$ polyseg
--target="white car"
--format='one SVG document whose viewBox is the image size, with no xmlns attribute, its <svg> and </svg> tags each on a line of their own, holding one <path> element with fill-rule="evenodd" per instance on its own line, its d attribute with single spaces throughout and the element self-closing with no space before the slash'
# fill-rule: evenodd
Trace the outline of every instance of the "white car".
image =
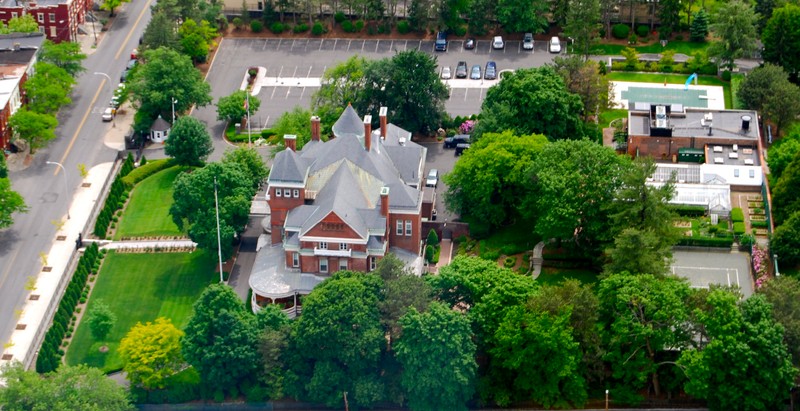
<svg viewBox="0 0 800 411">
<path fill-rule="evenodd" d="M 495 36 L 493 39 L 492 45 L 493 49 L 503 49 L 504 47 L 504 42 L 502 36 Z"/>
<path fill-rule="evenodd" d="M 560 41 L 558 37 L 555 36 L 550 39 L 549 46 L 549 50 L 551 53 L 555 53 L 557 54 L 561 52 L 561 46 Z"/>
<path fill-rule="evenodd" d="M 445 80 L 447 80 L 451 79 L 452 75 L 451 70 L 449 66 L 445 66 L 447 67 L 443 67 L 441 73 L 441 78 Z"/>
<path fill-rule="evenodd" d="M 431 169 L 428 174 L 426 180 L 426 187 L 434 187 L 434 188 L 438 186 L 438 170 L 436 169 Z"/>
<path fill-rule="evenodd" d="M 523 49 L 526 50 L 533 50 L 534 46 L 534 41 L 532 33 L 525 33 L 523 39 Z"/>
<path fill-rule="evenodd" d="M 102 119 L 105 123 L 106 122 L 112 121 L 114 112 L 114 109 L 111 107 L 107 107 L 102 114 Z"/>
</svg>

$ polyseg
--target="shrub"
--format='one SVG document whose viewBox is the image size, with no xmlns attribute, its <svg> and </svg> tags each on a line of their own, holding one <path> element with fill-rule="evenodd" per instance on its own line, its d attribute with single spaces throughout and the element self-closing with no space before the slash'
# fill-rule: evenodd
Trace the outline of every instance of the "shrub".
<svg viewBox="0 0 800 411">
<path fill-rule="evenodd" d="M 347 20 L 341 23 L 342 29 L 343 31 L 347 33 L 351 33 L 355 31 L 354 30 L 353 24 L 351 21 Z"/>
<path fill-rule="evenodd" d="M 425 248 L 425 258 L 428 263 L 432 263 L 434 258 L 435 250 L 434 246 L 429 244 Z"/>
<path fill-rule="evenodd" d="M 731 210 L 731 221 L 735 223 L 738 222 L 743 222 L 744 220 L 744 214 L 742 209 L 737 207 Z"/>
<path fill-rule="evenodd" d="M 325 33 L 325 29 L 322 23 L 320 22 L 315 22 L 312 28 L 312 35 L 318 36 L 323 34 Z"/>
<path fill-rule="evenodd" d="M 241 18 L 239 17 L 235 17 L 234 19 L 233 17 L 232 23 L 237 30 L 242 28 L 243 26 L 243 22 Z"/>
<path fill-rule="evenodd" d="M 487 251 L 480 254 L 480 258 L 492 261 L 496 261 L 500 256 L 500 252 L 495 250 L 491 251 Z"/>
<path fill-rule="evenodd" d="M 631 33 L 628 39 L 628 43 L 634 45 L 632 44 L 636 44 L 638 41 L 638 36 L 635 34 Z"/>
<path fill-rule="evenodd" d="M 436 231 L 433 229 L 431 229 L 428 234 L 427 239 L 427 244 L 430 245 L 435 246 L 439 245 L 439 238 Z"/>
<path fill-rule="evenodd" d="M 362 20 L 358 20 L 355 22 L 355 26 L 354 28 L 355 32 L 361 32 L 363 29 L 365 25 L 365 22 Z"/>
<path fill-rule="evenodd" d="M 768 226 L 767 221 L 765 220 L 751 220 L 751 226 L 754 228 L 767 228 Z"/>
<path fill-rule="evenodd" d="M 462 25 L 455 27 L 453 31 L 456 36 L 462 37 L 466 35 L 467 31 L 467 27 Z"/>
<path fill-rule="evenodd" d="M 639 37 L 644 38 L 648 37 L 649 31 L 649 27 L 646 25 L 638 25 L 636 28 L 636 33 Z"/>
<path fill-rule="evenodd" d="M 615 24 L 612 28 L 612 36 L 617 39 L 627 39 L 630 33 L 630 28 L 628 25 L 619 23 L 621 24 Z"/>
<path fill-rule="evenodd" d="M 688 217 L 697 217 L 704 216 L 706 212 L 705 206 L 691 205 L 674 205 L 669 208 L 673 209 L 671 210 L 681 216 Z"/>
<path fill-rule="evenodd" d="M 284 25 L 279 22 L 275 22 L 270 25 L 270 31 L 275 34 L 279 34 L 283 32 L 284 30 Z"/>
<path fill-rule="evenodd" d="M 258 20 L 255 20 L 251 21 L 250 26 L 251 30 L 255 33 L 259 33 L 264 30 L 263 29 L 264 25 L 262 21 Z"/>
<path fill-rule="evenodd" d="M 745 233 L 745 226 L 744 222 L 735 222 L 733 225 L 733 231 L 735 235 L 741 235 Z"/>
<path fill-rule="evenodd" d="M 308 25 L 304 23 L 302 23 L 293 27 L 293 32 L 296 33 L 300 33 L 308 31 L 309 29 Z"/>
<path fill-rule="evenodd" d="M 411 28 L 409 23 L 405 20 L 402 20 L 397 23 L 397 30 L 399 34 L 406 34 L 410 32 Z"/>
<path fill-rule="evenodd" d="M 334 19 L 336 23 L 340 23 L 340 24 L 345 21 L 346 17 L 344 13 L 342 12 L 338 12 L 334 14 Z"/>
<path fill-rule="evenodd" d="M 122 178 L 122 182 L 126 187 L 131 188 L 146 178 L 156 173 L 174 165 L 173 159 L 161 159 L 157 160 L 154 160 L 141 165 L 126 176 Z"/>
<path fill-rule="evenodd" d="M 722 80 L 730 82 L 732 76 L 731 71 L 727 70 L 723 70 L 725 71 L 722 71 L 721 76 Z"/>
<path fill-rule="evenodd" d="M 730 248 L 733 243 L 733 237 L 685 237 L 678 240 L 678 245 L 689 246 L 709 247 L 722 248 Z"/>
<path fill-rule="evenodd" d="M 506 257 L 504 261 L 504 267 L 509 268 L 513 267 L 516 263 L 516 257 L 510 256 L 508 257 Z"/>
</svg>

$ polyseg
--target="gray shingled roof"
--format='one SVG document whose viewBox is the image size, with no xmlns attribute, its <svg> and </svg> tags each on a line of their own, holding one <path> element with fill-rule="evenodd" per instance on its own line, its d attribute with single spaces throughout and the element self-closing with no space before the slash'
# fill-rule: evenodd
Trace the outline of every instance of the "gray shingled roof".
<svg viewBox="0 0 800 411">
<path fill-rule="evenodd" d="M 333 126 L 332 129 L 333 135 L 337 138 L 342 138 L 346 136 L 352 136 L 356 137 L 363 142 L 364 134 L 364 127 L 363 122 L 351 105 L 348 105 L 340 117 Z"/>
<path fill-rule="evenodd" d="M 268 180 L 268 182 L 286 182 L 301 183 L 305 182 L 308 167 L 305 161 L 293 150 L 288 148 L 276 154 Z"/>
<path fill-rule="evenodd" d="M 170 129 L 171 125 L 165 120 L 160 116 L 153 122 L 153 123 L 151 127 L 151 131 L 166 131 Z"/>
<path fill-rule="evenodd" d="M 307 294 L 311 292 L 318 283 L 322 282 L 326 278 L 310 274 L 294 272 L 286 267 L 284 250 L 280 247 L 264 247 L 257 253 L 249 279 L 249 285 L 257 295 L 273 298 L 279 298 L 291 296 L 296 292 Z"/>
</svg>

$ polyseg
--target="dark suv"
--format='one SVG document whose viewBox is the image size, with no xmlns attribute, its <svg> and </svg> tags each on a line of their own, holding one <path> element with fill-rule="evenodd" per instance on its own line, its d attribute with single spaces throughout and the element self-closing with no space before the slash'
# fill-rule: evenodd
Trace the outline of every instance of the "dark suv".
<svg viewBox="0 0 800 411">
<path fill-rule="evenodd" d="M 468 75 L 467 63 L 464 61 L 459 61 L 457 65 L 455 77 L 458 78 L 466 78 Z"/>
<path fill-rule="evenodd" d="M 444 143 L 444 148 L 456 148 L 460 144 L 466 144 L 470 143 L 470 135 L 464 134 L 461 134 L 445 138 Z"/>
<path fill-rule="evenodd" d="M 437 33 L 437 37 L 435 43 L 435 51 L 443 51 L 441 52 L 447 51 L 447 33 L 443 31 L 441 31 Z"/>
</svg>

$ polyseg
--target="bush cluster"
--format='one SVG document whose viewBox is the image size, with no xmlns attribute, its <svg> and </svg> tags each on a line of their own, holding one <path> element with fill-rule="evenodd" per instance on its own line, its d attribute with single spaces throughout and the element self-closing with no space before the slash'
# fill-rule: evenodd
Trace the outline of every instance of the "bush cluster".
<svg viewBox="0 0 800 411">
<path fill-rule="evenodd" d="M 323 34 L 325 33 L 325 29 L 322 23 L 320 22 L 315 22 L 311 30 L 312 30 L 312 35 L 318 36 Z"/>
<path fill-rule="evenodd" d="M 122 178 L 123 183 L 127 189 L 132 189 L 137 184 L 148 177 L 158 172 L 171 167 L 174 165 L 173 159 L 161 159 L 157 160 L 154 160 L 150 162 L 140 162 L 140 166 L 132 171 Z"/>
<path fill-rule="evenodd" d="M 744 214 L 742 209 L 737 207 L 731 210 L 731 214 L 730 215 L 731 221 L 735 223 L 738 222 L 743 222 L 744 220 Z"/>
<path fill-rule="evenodd" d="M 270 31 L 274 34 L 279 34 L 283 32 L 285 28 L 285 27 L 282 23 L 278 22 L 275 22 L 270 25 Z"/>
<path fill-rule="evenodd" d="M 89 274 L 95 272 L 99 266 L 99 258 L 101 254 L 96 243 L 92 243 L 85 251 L 79 260 L 77 267 L 60 301 L 51 326 L 46 334 L 37 358 L 36 371 L 42 373 L 53 371 L 60 365 L 63 352 L 61 348 L 62 342 L 68 331 L 78 302 L 85 299 L 88 294 L 87 282 Z"/>
<path fill-rule="evenodd" d="M 637 36 L 641 38 L 645 38 L 648 36 L 649 32 L 649 27 L 646 25 L 638 25 L 636 28 L 636 32 Z"/>
<path fill-rule="evenodd" d="M 621 24 L 615 24 L 612 28 L 612 36 L 617 39 L 628 39 L 630 32 L 630 28 L 628 25 L 619 23 Z"/>
<path fill-rule="evenodd" d="M 410 32 L 411 28 L 410 24 L 405 20 L 403 20 L 398 22 L 396 27 L 399 34 L 406 34 Z"/>
<path fill-rule="evenodd" d="M 334 14 L 334 18 L 335 22 L 340 24 L 344 22 L 346 18 L 345 14 L 342 12 L 338 12 Z"/>
<path fill-rule="evenodd" d="M 127 199 L 129 188 L 123 183 L 122 179 L 134 170 L 134 163 L 132 155 L 129 153 L 119 172 L 112 183 L 110 190 L 103 207 L 95 223 L 93 234 L 102 240 L 106 235 L 110 224 L 113 223 L 112 219 L 117 210 L 121 209 Z M 156 163 L 152 161 L 150 164 Z"/>
<path fill-rule="evenodd" d="M 730 248 L 732 245 L 734 240 L 733 237 L 685 237 L 678 240 L 678 245 L 685 246 L 711 247 L 726 248 Z"/>
<path fill-rule="evenodd" d="M 295 33 L 301 33 L 306 32 L 309 30 L 309 26 L 306 24 L 304 22 L 293 27 L 292 31 Z"/>
<path fill-rule="evenodd" d="M 344 32 L 351 33 L 361 32 L 363 29 L 365 24 L 363 20 L 357 20 L 354 24 L 351 20 L 347 20 L 341 23 L 341 25 Z"/>
<path fill-rule="evenodd" d="M 691 74 L 696 72 L 699 75 L 716 75 L 717 71 L 717 67 L 712 63 L 708 63 L 698 68 L 694 69 L 686 64 L 682 63 L 678 63 L 667 66 L 663 66 L 658 62 L 639 62 L 633 66 L 628 65 L 625 61 L 614 61 L 612 64 L 612 70 L 617 71 L 660 72 L 667 72 L 685 74 Z"/>
<path fill-rule="evenodd" d="M 745 226 L 744 222 L 735 222 L 733 225 L 733 231 L 736 236 L 741 235 L 745 233 Z"/>
<path fill-rule="evenodd" d="M 255 33 L 259 33 L 263 31 L 264 25 L 262 21 L 258 20 L 254 20 L 250 22 L 251 30 Z"/>
<path fill-rule="evenodd" d="M 674 205 L 670 207 L 672 211 L 683 217 L 700 217 L 705 215 L 706 211 L 706 207 L 697 205 Z"/>
<path fill-rule="evenodd" d="M 751 226 L 754 228 L 767 228 L 768 226 L 767 221 L 765 220 L 751 220 Z"/>
</svg>

